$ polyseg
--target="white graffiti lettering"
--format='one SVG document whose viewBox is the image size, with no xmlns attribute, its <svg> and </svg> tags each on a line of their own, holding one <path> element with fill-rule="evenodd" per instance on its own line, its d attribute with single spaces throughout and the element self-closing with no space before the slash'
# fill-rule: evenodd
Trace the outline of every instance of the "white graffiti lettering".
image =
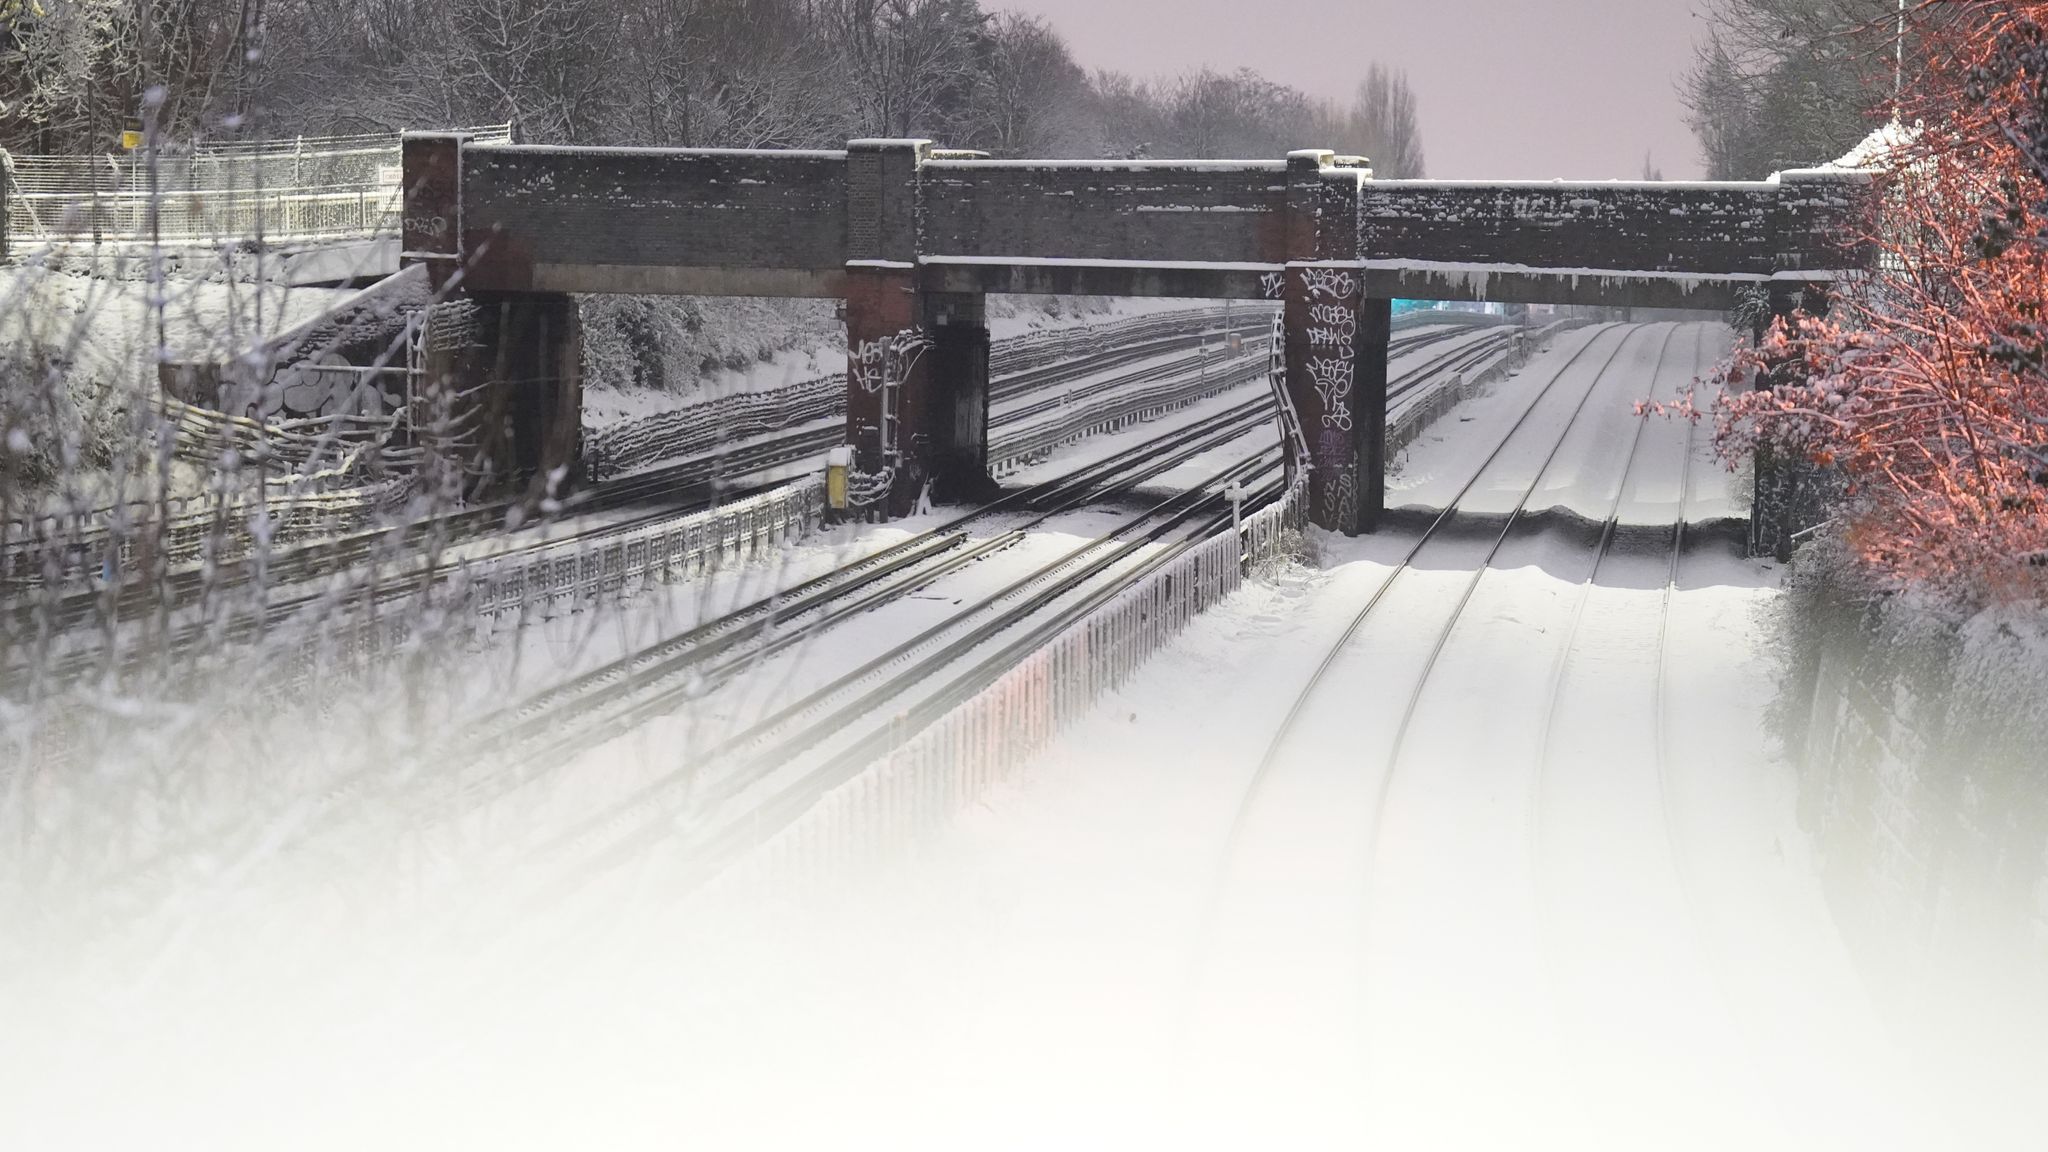
<svg viewBox="0 0 2048 1152">
<path fill-rule="evenodd" d="M 923 332 L 913 329 L 899 332 L 889 337 L 861 342 L 848 351 L 848 377 L 865 392 L 872 395 L 888 387 L 899 385 L 907 378 L 919 355 L 930 342 Z"/>
<path fill-rule="evenodd" d="M 1353 358 L 1354 352 L 1353 333 L 1329 328 L 1310 328 L 1308 334 L 1310 347 L 1321 352 L 1325 350 L 1336 353 L 1347 359 Z"/>
<path fill-rule="evenodd" d="M 1347 431 L 1352 430 L 1353 422 L 1348 403 L 1355 381 L 1353 361 L 1349 358 L 1329 358 L 1320 357 L 1309 360 L 1307 367 L 1308 373 L 1322 403 L 1323 423 L 1326 428 Z"/>
<path fill-rule="evenodd" d="M 1357 312 L 1346 305 L 1336 304 L 1311 304 L 1309 310 L 1310 322 L 1319 326 L 1341 330 L 1345 333 L 1347 339 L 1356 336 L 1358 321 Z"/>
<path fill-rule="evenodd" d="M 1306 289 L 1311 301 L 1320 297 L 1348 301 L 1358 293 L 1358 282 L 1351 273 L 1328 268 L 1310 268 L 1303 271 Z"/>
<path fill-rule="evenodd" d="M 1326 522 L 1347 530 L 1353 525 L 1358 510 L 1356 447 L 1348 429 L 1326 428 L 1319 436 L 1317 446 L 1317 502 L 1324 511 Z"/>
</svg>

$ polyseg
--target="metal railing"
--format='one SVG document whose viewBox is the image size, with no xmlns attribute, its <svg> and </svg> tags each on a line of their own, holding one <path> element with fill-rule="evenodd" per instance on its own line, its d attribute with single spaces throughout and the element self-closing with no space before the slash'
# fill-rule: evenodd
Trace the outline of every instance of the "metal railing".
<svg viewBox="0 0 2048 1152">
<path fill-rule="evenodd" d="M 1225 532 L 1188 550 L 1057 636 L 986 687 L 815 803 L 712 882 L 709 890 L 730 892 L 760 882 L 809 884 L 841 874 L 846 868 L 879 859 L 912 838 L 927 834 L 1014 775 L 1178 635 L 1196 616 L 1238 592 L 1251 569 L 1280 555 L 1287 535 L 1305 523 L 1306 488 L 1298 482 L 1277 502 L 1246 519 L 1236 532 Z"/>
<path fill-rule="evenodd" d="M 43 156 L 0 153 L 4 179 L 5 230 L 11 244 L 148 243 L 188 244 L 260 237 L 283 240 L 346 239 L 396 234 L 402 199 L 402 158 L 396 134 L 201 144 L 161 150 L 153 161 L 141 150 L 118 156 Z M 509 124 L 470 129 L 483 142 L 510 142 Z"/>
<path fill-rule="evenodd" d="M 751 555 L 764 546 L 807 533 L 822 517 L 826 504 L 823 477 L 816 476 L 717 508 L 592 541 L 566 541 L 559 546 L 500 560 L 484 560 L 470 566 L 462 574 L 466 603 L 478 614 L 496 617 L 620 595 L 644 583 L 681 577 Z"/>
</svg>

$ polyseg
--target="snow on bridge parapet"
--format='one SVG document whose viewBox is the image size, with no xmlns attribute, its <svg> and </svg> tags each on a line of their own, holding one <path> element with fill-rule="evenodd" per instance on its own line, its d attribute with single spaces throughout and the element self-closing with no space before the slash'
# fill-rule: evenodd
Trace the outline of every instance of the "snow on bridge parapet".
<svg viewBox="0 0 2048 1152">
<path fill-rule="evenodd" d="M 1283 164 L 1021 163 L 963 161 L 927 163 L 922 170 L 923 212 L 920 253 L 930 257 L 996 261 L 1009 257 L 1185 264 L 1284 261 L 1288 188 Z"/>
<path fill-rule="evenodd" d="M 442 251 L 467 263 L 469 287 L 477 291 L 843 296 L 849 267 L 880 261 L 917 269 L 922 288 L 935 291 L 1263 297 L 1288 262 L 1341 262 L 1360 271 L 1372 296 L 1717 308 L 1757 283 L 1830 281 L 1866 262 L 1840 239 L 1862 200 L 1865 174 L 1815 170 L 1749 183 L 1629 183 L 1381 181 L 1322 152 L 1301 152 L 1285 161 L 1102 162 L 935 159 L 927 141 L 856 141 L 840 152 L 563 148 L 461 143 L 452 157 L 459 179 L 408 169 L 407 223 L 454 222 Z"/>
<path fill-rule="evenodd" d="M 1358 246 L 1372 295 L 1567 303 L 1622 303 L 1650 306 L 1714 307 L 1743 286 L 1781 280 L 1802 283 L 1831 280 L 1864 261 L 1846 240 L 1867 178 L 1851 173 L 1801 172 L 1764 183 L 1510 183 L 1366 181 L 1358 183 Z"/>
<path fill-rule="evenodd" d="M 473 281 L 503 291 L 832 296 L 840 291 L 837 274 L 847 261 L 848 152 L 598 149 L 515 146 L 471 146 L 463 148 L 460 227 L 464 251 L 471 256 Z"/>
</svg>

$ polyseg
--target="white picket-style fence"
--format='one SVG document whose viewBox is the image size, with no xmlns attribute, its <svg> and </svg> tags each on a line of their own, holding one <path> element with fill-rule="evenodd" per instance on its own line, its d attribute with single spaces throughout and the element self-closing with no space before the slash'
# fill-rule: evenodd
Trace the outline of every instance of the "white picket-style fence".
<svg viewBox="0 0 2048 1152">
<path fill-rule="evenodd" d="M 725 506 L 588 541 L 572 541 L 500 559 L 479 561 L 466 567 L 460 575 L 465 601 L 477 613 L 492 617 L 558 608 L 620 594 L 643 584 L 685 576 L 750 556 L 766 546 L 806 533 L 819 522 L 827 505 L 823 477 L 814 476 Z"/>
<path fill-rule="evenodd" d="M 851 868 L 871 863 L 932 832 L 1016 774 L 1177 636 L 1195 617 L 1237 592 L 1251 569 L 1278 555 L 1285 533 L 1299 531 L 1305 519 L 1305 488 L 1297 483 L 1282 500 L 1247 518 L 1236 533 L 1225 532 L 1186 551 L 1053 639 L 984 689 L 830 792 L 711 881 L 706 895 L 751 891 L 761 883 L 808 885 L 823 882 Z"/>
</svg>

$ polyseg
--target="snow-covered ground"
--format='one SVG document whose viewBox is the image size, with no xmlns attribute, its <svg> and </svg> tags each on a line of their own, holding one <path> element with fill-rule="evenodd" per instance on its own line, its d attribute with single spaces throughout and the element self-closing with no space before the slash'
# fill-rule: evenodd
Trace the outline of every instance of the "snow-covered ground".
<svg viewBox="0 0 2048 1152">
<path fill-rule="evenodd" d="M 1777 573 L 1703 538 L 1681 559 L 1674 588 L 1662 528 L 1723 517 L 1741 496 L 1686 425 L 1635 417 L 1634 401 L 1672 396 L 1727 346 L 1718 326 L 1640 325 L 1572 332 L 1488 394 L 1461 405 L 1407 453 L 1389 503 L 1417 510 L 1375 538 L 1314 537 L 1320 562 L 1273 571 L 1190 628 L 1015 782 L 903 857 L 819 889 L 714 903 L 679 899 L 649 867 L 562 908 L 535 909 L 521 947 L 509 950 L 448 902 L 410 903 L 449 863 L 442 857 L 358 863 L 326 844 L 329 889 L 311 911 L 248 909 L 249 940 L 179 938 L 92 1003 L 18 1006 L 27 1042 L 0 1054 L 0 1137 L 11 1146 L 129 1147 L 169 1132 L 201 1132 L 213 1147 L 771 1148 L 1320 1147 L 1943 1147 L 1948 1125 L 1871 1011 L 1824 904 L 1789 777 L 1758 721 L 1774 690 L 1766 648 Z M 1109 513 L 1094 510 L 860 622 L 839 642 L 799 645 L 782 663 L 591 754 L 547 781 L 565 805 L 588 810 L 628 777 L 659 767 L 1098 531 Z M 829 533 L 691 588 L 527 630 L 499 653 L 493 691 L 505 700 L 931 526 L 918 522 Z M 1346 627 L 1379 596 L 1266 768 L 1269 744 Z M 1421 527 L 1474 479 L 1457 520 L 1396 579 Z M 240 861 L 228 859 L 218 885 L 192 894 L 193 923 L 233 896 Z M 1625 530 L 1597 575 L 1584 525 L 1612 518 Z M 1523 494 L 1533 517 L 1480 566 Z M 1117 445 L 1104 436 L 1059 456 L 1062 472 Z M 1174 417 L 1193 421 L 1235 401 L 1222 397 Z M 1268 443 L 1248 436 L 1213 458 Z"/>
<path fill-rule="evenodd" d="M 1250 806 L 1244 801 L 1272 735 L 1333 640 L 1387 579 L 1413 538 L 1393 534 L 1365 541 L 1322 540 L 1324 570 L 1287 572 L 1212 613 L 1062 742 L 1026 782 L 993 798 L 911 859 L 828 892 L 740 916 L 655 1011 L 578 997 L 564 1013 L 680 1062 L 675 1114 L 748 1146 L 1042 1147 L 1048 1144 L 1327 1147 L 1378 1139 L 1390 1147 L 1923 1147 L 1939 1145 L 1941 1125 L 1875 1021 L 1833 931 L 1792 808 L 1793 786 L 1756 722 L 1772 692 L 1761 609 L 1776 595 L 1770 569 L 1705 548 L 1686 557 L 1667 600 L 1664 555 L 1616 555 L 1589 586 L 1584 545 L 1518 538 L 1484 578 L 1438 658 L 1397 762 L 1388 755 L 1415 680 L 1473 569 L 1444 557 L 1412 575 L 1348 649 Z M 1506 512 L 1569 424 L 1574 429 L 1529 504 L 1669 525 L 1687 471 L 1699 510 L 1725 508 L 1729 481 L 1677 425 L 1649 424 L 1627 479 L 1636 399 L 1669 397 L 1726 345 L 1718 328 L 1581 333 L 1418 448 L 1403 487 L 1418 502 L 1465 480 L 1566 357 L 1615 355 L 1606 375 L 1570 374 L 1472 496 L 1477 512 Z M 717 1037 L 703 1057 L 678 1035 Z"/>
<path fill-rule="evenodd" d="M 165 345 L 172 360 L 227 360 L 260 340 L 320 315 L 351 294 L 351 290 L 290 287 L 268 282 L 233 282 L 178 278 L 166 280 L 159 310 L 147 280 L 134 273 L 109 279 L 18 264 L 0 268 L 0 352 L 46 352 L 58 355 L 74 366 L 74 376 L 81 384 L 120 385 L 142 382 L 154 386 L 156 324 L 160 311 Z"/>
</svg>

